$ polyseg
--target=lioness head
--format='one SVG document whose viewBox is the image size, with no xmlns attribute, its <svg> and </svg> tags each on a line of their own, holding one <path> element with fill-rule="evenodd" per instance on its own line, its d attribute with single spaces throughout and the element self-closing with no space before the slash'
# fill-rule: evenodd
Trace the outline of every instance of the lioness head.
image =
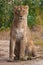
<svg viewBox="0 0 43 65">
<path fill-rule="evenodd" d="M 16 17 L 20 17 L 21 18 L 25 16 L 26 18 L 28 14 L 28 6 L 14 6 L 14 14 Z"/>
</svg>

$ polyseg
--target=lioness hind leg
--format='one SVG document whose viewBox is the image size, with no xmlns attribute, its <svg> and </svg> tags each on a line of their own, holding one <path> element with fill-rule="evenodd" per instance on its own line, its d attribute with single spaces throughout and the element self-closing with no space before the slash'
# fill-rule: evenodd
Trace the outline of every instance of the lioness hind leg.
<svg viewBox="0 0 43 65">
<path fill-rule="evenodd" d="M 37 49 L 35 45 L 32 49 L 32 56 L 35 57 L 37 56 Z"/>
<path fill-rule="evenodd" d="M 34 40 L 30 40 L 30 45 L 28 45 L 28 50 L 32 56 L 33 57 L 35 57 L 37 54 L 37 49 L 33 41 Z"/>
<path fill-rule="evenodd" d="M 25 50 L 25 54 L 27 57 L 27 59 L 29 59 L 33 58 L 37 56 L 37 53 L 36 46 L 32 45 L 34 46 L 27 46 Z"/>
</svg>

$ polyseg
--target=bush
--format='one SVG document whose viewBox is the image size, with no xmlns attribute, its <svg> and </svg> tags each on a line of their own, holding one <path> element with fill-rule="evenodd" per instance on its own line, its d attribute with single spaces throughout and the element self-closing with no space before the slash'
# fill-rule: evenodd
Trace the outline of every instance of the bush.
<svg viewBox="0 0 43 65">
<path fill-rule="evenodd" d="M 43 0 L 18 0 L 20 1 L 16 0 L 9 0 L 11 1 L 7 0 L 0 0 L 0 28 L 3 29 L 10 27 L 13 21 L 13 16 L 14 18 L 13 11 L 13 6 L 15 5 L 19 6 L 17 5 L 28 5 L 29 6 L 29 10 L 28 19 L 27 17 L 29 27 L 32 28 L 34 24 L 35 25 L 38 24 L 39 26 L 39 18 L 37 18 L 39 15 L 40 19 L 40 23 L 41 21 L 40 25 L 43 25 L 42 21 L 43 23 Z M 38 19 L 38 20 L 37 21 L 37 19 Z M 37 22 L 38 22 L 38 23 L 37 24 Z"/>
<path fill-rule="evenodd" d="M 9 4 L 7 0 L 0 0 L 0 28 L 3 29 L 11 26 L 11 24 L 13 20 L 13 8 L 11 4 Z"/>
</svg>

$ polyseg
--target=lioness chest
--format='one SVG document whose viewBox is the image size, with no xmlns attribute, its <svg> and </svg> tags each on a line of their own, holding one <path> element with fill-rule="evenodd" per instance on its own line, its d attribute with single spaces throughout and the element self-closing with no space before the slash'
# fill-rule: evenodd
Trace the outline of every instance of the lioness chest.
<svg viewBox="0 0 43 65">
<path fill-rule="evenodd" d="M 18 28 L 14 30 L 14 32 L 16 39 L 20 40 L 21 39 L 23 38 L 24 29 L 22 28 Z"/>
</svg>

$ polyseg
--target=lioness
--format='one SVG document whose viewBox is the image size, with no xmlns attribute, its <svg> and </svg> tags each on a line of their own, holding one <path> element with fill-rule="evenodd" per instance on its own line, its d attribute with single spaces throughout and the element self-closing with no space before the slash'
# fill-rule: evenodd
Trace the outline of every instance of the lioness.
<svg viewBox="0 0 43 65">
<path fill-rule="evenodd" d="M 24 59 L 24 60 L 28 58 L 29 56 L 30 55 L 35 56 L 36 55 L 35 51 L 36 53 L 36 49 L 34 48 L 36 48 L 33 42 L 31 35 L 30 30 L 27 24 L 27 20 L 28 10 L 28 6 L 15 6 L 14 9 L 14 21 L 11 28 L 10 39 L 10 55 L 9 53 L 10 57 L 10 61 L 13 61 L 14 60 L 14 56 L 16 56 L 16 58 L 20 59 Z"/>
</svg>

